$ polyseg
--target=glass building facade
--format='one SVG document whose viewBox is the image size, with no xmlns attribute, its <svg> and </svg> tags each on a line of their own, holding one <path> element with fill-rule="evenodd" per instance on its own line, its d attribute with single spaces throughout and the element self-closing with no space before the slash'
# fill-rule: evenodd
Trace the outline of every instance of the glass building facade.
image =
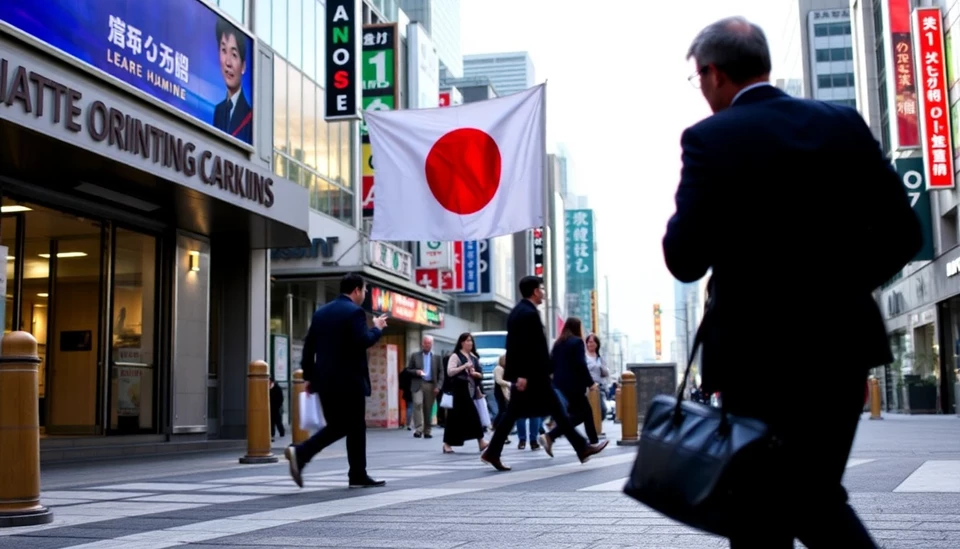
<svg viewBox="0 0 960 549">
<path fill-rule="evenodd" d="M 253 30 L 260 40 L 271 47 L 276 54 L 274 66 L 274 172 L 310 189 L 310 207 L 351 225 L 355 224 L 354 199 L 354 182 L 352 161 L 353 135 L 357 125 L 350 122 L 326 123 L 323 118 L 324 90 L 319 81 L 323 74 L 324 3 L 318 0 L 261 0 L 253 2 Z M 230 13 L 231 8 L 243 11 L 243 0 L 221 0 L 221 7 Z"/>
</svg>

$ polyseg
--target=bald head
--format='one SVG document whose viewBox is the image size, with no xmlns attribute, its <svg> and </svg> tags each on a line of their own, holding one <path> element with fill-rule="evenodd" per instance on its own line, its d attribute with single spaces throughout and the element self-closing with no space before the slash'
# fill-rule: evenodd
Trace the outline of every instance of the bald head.
<svg viewBox="0 0 960 549">
<path fill-rule="evenodd" d="M 736 16 L 720 20 L 703 29 L 692 42 L 687 54 L 687 59 L 694 58 L 699 69 L 711 65 L 726 75 L 735 85 L 743 85 L 760 80 L 768 79 L 772 64 L 768 43 L 764 33 L 761 28 L 742 17 Z"/>
</svg>

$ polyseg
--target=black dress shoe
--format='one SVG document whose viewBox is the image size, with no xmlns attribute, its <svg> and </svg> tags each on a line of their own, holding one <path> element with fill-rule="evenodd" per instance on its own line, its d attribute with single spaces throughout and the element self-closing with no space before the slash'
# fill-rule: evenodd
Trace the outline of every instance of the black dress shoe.
<svg viewBox="0 0 960 549">
<path fill-rule="evenodd" d="M 425 434 L 424 437 L 426 439 L 431 439 L 434 437 L 430 434 Z"/>
<path fill-rule="evenodd" d="M 349 488 L 365 488 L 382 487 L 386 485 L 386 481 L 380 480 L 375 480 L 369 477 L 365 477 L 367 478 L 356 480 L 349 480 Z"/>
</svg>

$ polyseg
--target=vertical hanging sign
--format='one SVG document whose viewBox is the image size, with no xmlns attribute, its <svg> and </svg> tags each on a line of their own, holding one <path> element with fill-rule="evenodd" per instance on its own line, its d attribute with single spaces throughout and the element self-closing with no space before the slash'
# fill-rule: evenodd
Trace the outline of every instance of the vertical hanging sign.
<svg viewBox="0 0 960 549">
<path fill-rule="evenodd" d="M 361 97 L 359 36 L 361 31 L 361 7 L 360 0 L 327 0 L 325 8 L 326 40 L 325 77 L 325 110 L 324 117 L 326 121 L 360 120 Z"/>
<path fill-rule="evenodd" d="M 920 109 L 920 130 L 925 168 L 926 189 L 950 189 L 955 186 L 953 154 L 949 113 L 949 91 L 947 85 L 944 49 L 944 37 L 941 13 L 938 7 L 916 8 L 913 19 L 913 36 L 915 43 L 916 64 L 918 69 L 917 83 Z"/>
<path fill-rule="evenodd" d="M 398 28 L 396 23 L 364 25 L 362 33 L 362 110 L 394 110 L 398 108 L 399 90 L 399 64 Z M 373 155 L 369 136 L 365 123 L 361 122 L 360 129 L 363 164 L 362 185 L 362 214 L 365 218 L 374 216 L 374 185 L 375 173 Z"/>
</svg>

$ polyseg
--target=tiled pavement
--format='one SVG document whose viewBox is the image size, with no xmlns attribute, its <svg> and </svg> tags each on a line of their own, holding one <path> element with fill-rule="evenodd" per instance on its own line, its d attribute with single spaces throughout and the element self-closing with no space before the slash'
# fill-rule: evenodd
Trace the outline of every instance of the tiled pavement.
<svg viewBox="0 0 960 549">
<path fill-rule="evenodd" d="M 55 510 L 55 523 L 46 526 L 0 530 L 0 548 L 44 548 L 135 549 L 255 547 L 502 548 L 695 548 L 726 547 L 726 541 L 694 532 L 643 508 L 619 492 L 633 459 L 633 450 L 612 446 L 585 465 L 579 464 L 568 444 L 558 441 L 553 460 L 540 452 L 505 450 L 504 461 L 515 467 L 511 473 L 497 473 L 478 461 L 476 446 L 466 446 L 454 455 L 440 455 L 440 435 L 431 440 L 413 440 L 406 431 L 370 432 L 370 474 L 389 481 L 385 490 L 347 490 L 342 441 L 305 470 L 305 489 L 296 488 L 288 478 L 285 465 L 239 465 L 235 455 L 211 454 L 135 463 L 111 462 L 45 470 L 43 501 Z M 883 548 L 960 548 L 960 418 L 888 416 L 889 422 L 863 422 L 845 480 L 853 502 Z M 609 434 L 619 428 L 609 423 Z"/>
</svg>

